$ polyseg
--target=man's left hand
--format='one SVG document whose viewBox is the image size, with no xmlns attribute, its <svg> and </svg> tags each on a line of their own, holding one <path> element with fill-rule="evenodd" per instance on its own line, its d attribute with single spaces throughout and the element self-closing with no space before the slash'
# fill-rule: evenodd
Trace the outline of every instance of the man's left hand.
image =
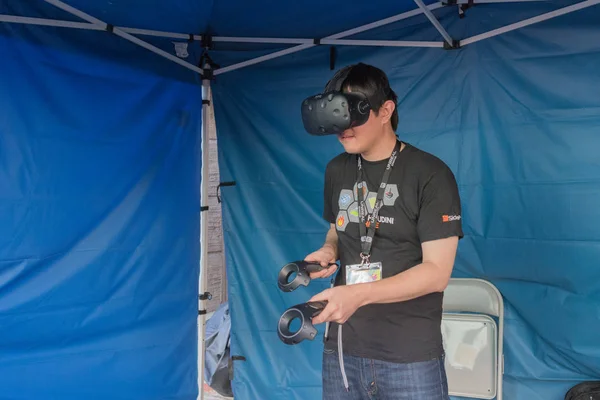
<svg viewBox="0 0 600 400">
<path fill-rule="evenodd" d="M 357 309 L 363 305 L 363 297 L 361 289 L 362 284 L 347 286 L 338 286 L 333 288 L 327 289 L 320 293 L 312 297 L 309 301 L 328 301 L 327 305 L 320 314 L 312 319 L 312 324 L 317 324 L 330 321 L 343 324 L 354 314 Z"/>
</svg>

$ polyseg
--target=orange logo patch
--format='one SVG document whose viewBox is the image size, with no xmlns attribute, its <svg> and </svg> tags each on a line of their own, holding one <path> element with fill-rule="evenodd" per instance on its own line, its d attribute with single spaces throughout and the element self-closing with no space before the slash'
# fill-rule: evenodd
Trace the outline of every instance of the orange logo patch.
<svg viewBox="0 0 600 400">
<path fill-rule="evenodd" d="M 457 221 L 461 219 L 461 216 L 459 215 L 443 215 L 442 217 L 442 221 L 445 222 Z"/>
<path fill-rule="evenodd" d="M 345 221 L 343 216 L 340 216 L 337 221 L 337 225 L 341 227 L 342 226 L 344 225 L 344 221 Z"/>
</svg>

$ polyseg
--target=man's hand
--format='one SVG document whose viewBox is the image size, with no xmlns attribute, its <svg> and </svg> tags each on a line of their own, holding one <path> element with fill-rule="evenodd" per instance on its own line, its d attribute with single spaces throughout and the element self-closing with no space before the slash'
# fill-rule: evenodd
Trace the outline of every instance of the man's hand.
<svg viewBox="0 0 600 400">
<path fill-rule="evenodd" d="M 312 319 L 312 324 L 317 324 L 330 321 L 342 324 L 346 322 L 356 311 L 360 307 L 364 304 L 361 288 L 361 284 L 347 286 L 340 286 L 328 289 L 312 297 L 309 301 L 328 301 L 327 305 L 320 314 Z"/>
<path fill-rule="evenodd" d="M 336 265 L 328 266 L 336 262 L 336 258 L 335 251 L 329 246 L 325 246 L 320 249 L 306 256 L 305 261 L 316 263 L 318 263 L 325 268 L 324 270 L 310 274 L 311 279 L 321 278 L 325 278 L 330 276 L 336 272 L 337 268 Z"/>
</svg>

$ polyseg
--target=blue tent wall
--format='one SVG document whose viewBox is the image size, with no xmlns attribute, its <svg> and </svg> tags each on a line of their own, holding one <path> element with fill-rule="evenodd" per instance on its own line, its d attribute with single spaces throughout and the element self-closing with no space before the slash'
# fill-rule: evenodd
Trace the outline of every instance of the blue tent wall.
<svg viewBox="0 0 600 400">
<path fill-rule="evenodd" d="M 400 99 L 400 138 L 444 159 L 457 175 L 464 209 L 465 239 L 461 242 L 454 275 L 486 278 L 498 286 L 507 302 L 505 398 L 513 400 L 561 400 L 569 386 L 581 380 L 600 378 L 599 315 L 600 292 L 599 239 L 600 166 L 596 150 L 600 145 L 600 33 L 600 9 L 596 7 L 470 45 L 461 50 L 339 48 L 338 67 L 358 60 L 374 64 L 386 70 Z M 332 73 L 328 68 L 328 47 L 321 47 L 222 75 L 213 83 L 222 181 L 236 180 L 237 186 L 223 189 L 223 215 L 232 319 L 232 354 L 246 357 L 246 361 L 234 361 L 234 391 L 238 399 L 320 399 L 320 362 L 322 345 L 320 339 L 290 347 L 278 341 L 275 328 L 279 316 L 287 307 L 304 301 L 327 286 L 327 282 L 312 282 L 310 286 L 285 295 L 276 286 L 276 276 L 283 263 L 302 258 L 322 244 L 327 225 L 321 218 L 323 173 L 327 161 L 343 150 L 334 137 L 314 138 L 303 132 L 299 112 L 301 99 L 320 91 Z M 453 34 L 461 38 L 538 14 L 559 4 L 527 4 L 515 6 L 487 5 L 468 10 L 466 19 L 457 20 L 455 7 L 438 13 Z M 423 17 L 376 31 L 377 39 L 439 39 L 439 35 Z"/>
<path fill-rule="evenodd" d="M 196 399 L 197 390 L 197 303 L 199 264 L 201 91 L 197 83 L 172 77 L 185 75 L 179 67 L 119 38 L 101 33 L 0 23 L 0 195 L 0 397 L 6 399 Z"/>
<path fill-rule="evenodd" d="M 0 24 L 0 47 L 4 55 L 0 68 L 0 274 L 0 384 L 3 396 L 14 398 L 196 398 L 196 311 L 198 244 L 200 94 L 195 74 L 106 32 Z M 467 236 L 460 247 L 455 276 L 481 276 L 497 284 L 507 299 L 506 399 L 559 399 L 575 381 L 594 378 L 600 368 L 600 352 L 597 343 L 600 270 L 595 266 L 599 212 L 585 207 L 598 204 L 596 145 L 599 139 L 598 6 L 454 51 L 407 49 L 340 48 L 338 66 L 361 60 L 384 67 L 401 97 L 401 138 L 444 158 L 459 177 Z M 245 356 L 248 361 L 236 361 L 234 386 L 239 399 L 293 399 L 320 398 L 320 343 L 316 341 L 291 348 L 277 341 L 274 326 L 283 309 L 326 287 L 326 282 L 313 282 L 309 288 L 285 295 L 276 289 L 275 276 L 283 263 L 301 257 L 321 244 L 326 226 L 319 216 L 322 208 L 322 171 L 327 161 L 341 150 L 334 138 L 313 138 L 302 132 L 298 108 L 302 98 L 319 91 L 332 72 L 328 70 L 328 47 L 321 47 L 216 77 L 214 83 L 222 180 L 237 180 L 237 187 L 222 188 L 226 247 L 232 314 L 233 353 Z M 113 24 L 140 28 L 222 35 L 319 37 L 415 8 L 412 0 L 372 0 L 350 7 L 336 0 L 306 0 L 263 10 L 260 3 L 235 0 L 217 2 L 149 1 L 71 0 L 67 2 Z M 562 1 L 536 4 L 503 4 L 476 6 L 458 21 L 455 6 L 435 13 L 454 36 L 461 38 L 576 2 Z M 353 37 L 375 39 L 442 40 L 423 16 Z M 2 1 L 0 13 L 79 21 L 46 3 Z M 212 57 L 223 66 L 277 47 L 217 43 Z M 171 39 L 143 38 L 172 53 Z M 190 62 L 197 62 L 198 45 L 192 44 Z"/>
</svg>

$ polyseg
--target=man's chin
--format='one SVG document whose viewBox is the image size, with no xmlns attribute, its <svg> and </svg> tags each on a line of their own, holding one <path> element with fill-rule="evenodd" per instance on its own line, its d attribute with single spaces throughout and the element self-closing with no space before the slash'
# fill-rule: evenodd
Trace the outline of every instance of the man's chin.
<svg viewBox="0 0 600 400">
<path fill-rule="evenodd" d="M 343 146 L 346 153 L 351 154 L 359 154 L 360 152 L 360 151 L 357 146 L 351 144 L 345 143 L 342 142 L 342 146 Z"/>
</svg>

